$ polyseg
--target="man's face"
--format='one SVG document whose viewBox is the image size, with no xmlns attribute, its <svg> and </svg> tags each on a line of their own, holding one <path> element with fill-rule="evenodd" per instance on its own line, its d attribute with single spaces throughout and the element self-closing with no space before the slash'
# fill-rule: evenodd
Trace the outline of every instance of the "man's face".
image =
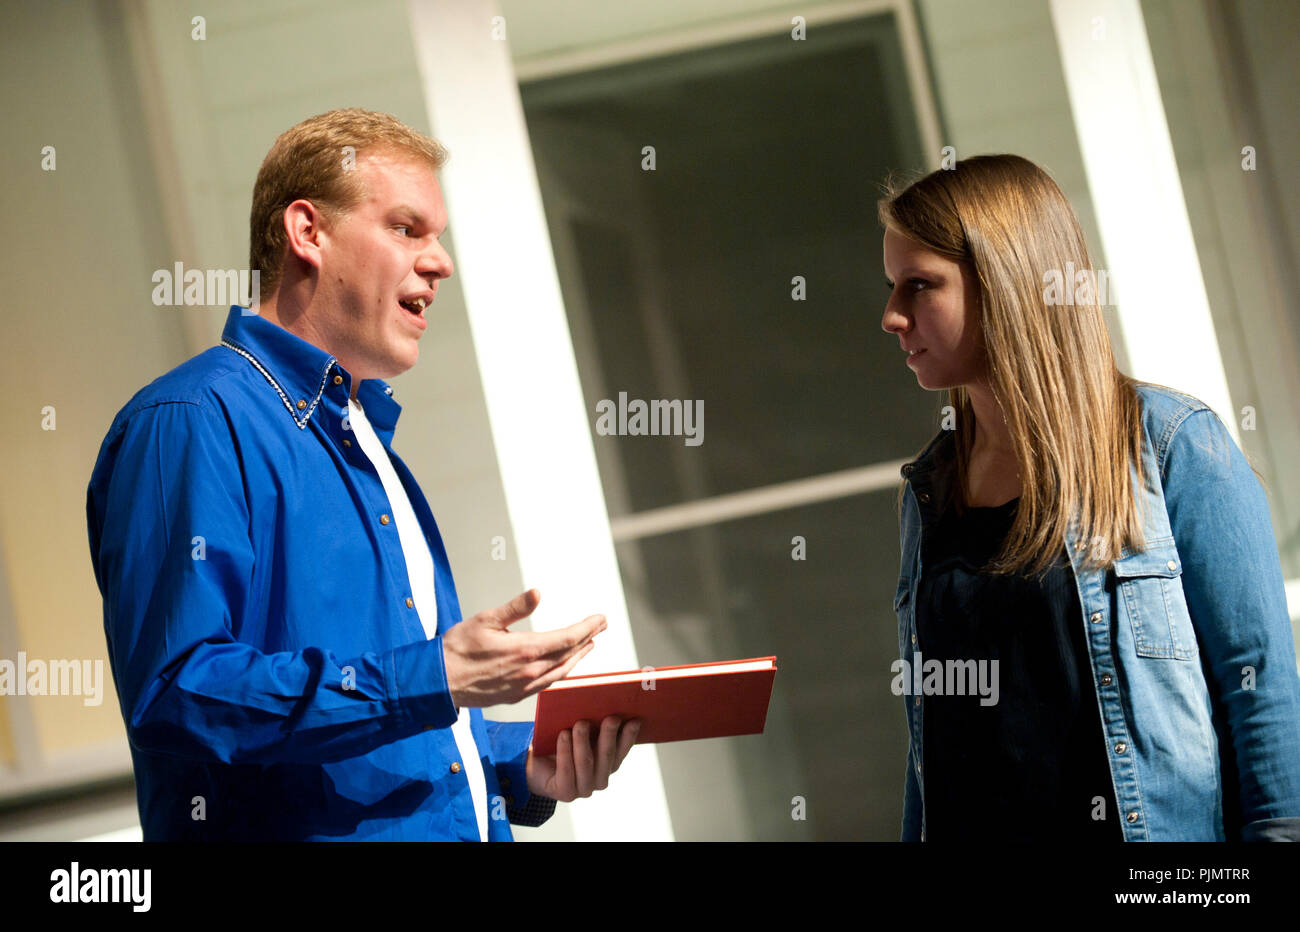
<svg viewBox="0 0 1300 932">
<path fill-rule="evenodd" d="M 317 296 L 322 312 L 312 323 L 324 345 L 352 375 L 355 383 L 368 378 L 389 378 L 412 368 L 418 360 L 418 341 L 427 325 L 425 315 L 441 280 L 453 274 L 452 260 L 437 239 L 447 227 L 447 216 L 437 178 L 429 166 L 402 152 L 363 152 L 355 164 L 366 192 L 363 200 L 351 210 L 324 224 Z M 424 311 L 415 303 L 424 299 Z"/>
</svg>

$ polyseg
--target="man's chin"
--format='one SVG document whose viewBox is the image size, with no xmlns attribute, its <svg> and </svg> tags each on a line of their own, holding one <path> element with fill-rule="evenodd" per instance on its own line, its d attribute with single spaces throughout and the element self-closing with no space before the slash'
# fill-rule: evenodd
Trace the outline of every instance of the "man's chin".
<svg viewBox="0 0 1300 932">
<path fill-rule="evenodd" d="M 419 348 L 418 343 L 412 343 L 406 353 L 402 356 L 398 357 L 397 363 L 400 367 L 393 375 L 399 375 L 411 369 L 418 363 L 419 357 Z M 388 376 L 385 378 L 390 378 L 393 376 Z"/>
<path fill-rule="evenodd" d="M 406 372 L 415 366 L 418 361 L 419 355 L 418 347 L 413 346 L 408 349 L 404 347 L 402 352 L 391 354 L 383 366 L 377 366 L 359 378 L 363 381 L 369 379 L 380 379 L 387 380 Z"/>
</svg>

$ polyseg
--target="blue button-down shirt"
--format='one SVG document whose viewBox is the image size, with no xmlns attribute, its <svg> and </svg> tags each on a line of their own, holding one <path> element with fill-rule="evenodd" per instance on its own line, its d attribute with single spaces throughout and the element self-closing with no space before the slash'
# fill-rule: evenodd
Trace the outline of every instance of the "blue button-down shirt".
<svg viewBox="0 0 1300 932">
<path fill-rule="evenodd" d="M 1125 841 L 1300 840 L 1300 682 L 1281 569 L 1266 497 L 1246 459 L 1214 412 L 1199 400 L 1164 387 L 1139 382 L 1137 390 L 1143 409 L 1143 484 L 1134 484 L 1143 520 L 1144 550 L 1123 552 L 1106 570 L 1084 566 L 1087 542 L 1077 540 L 1078 514 L 1072 519 L 1069 551 L 1094 681 L 1107 758 L 1119 811 L 1104 816 L 1119 819 Z M 954 434 L 942 430 L 917 459 L 903 466 L 900 575 L 894 604 L 898 619 L 900 657 L 910 662 L 918 651 L 915 604 L 922 571 L 922 536 L 932 531 L 954 492 Z M 903 840 L 925 840 L 923 697 L 907 696 L 905 706 L 910 740 L 904 794 Z"/>
<path fill-rule="evenodd" d="M 88 488 L 87 511 L 92 562 L 102 596 L 109 655 L 133 756 L 141 821 L 145 840 L 479 840 L 474 804 L 450 725 L 457 719 L 443 664 L 442 634 L 462 618 L 448 560 L 430 508 L 408 468 L 390 447 L 401 408 L 382 379 L 362 380 L 357 397 L 390 457 L 426 537 L 435 568 L 439 636 L 428 640 L 416 611 L 398 531 L 380 477 L 350 431 L 346 415 L 353 378 L 330 353 L 237 306 L 230 311 L 222 342 L 147 385 L 118 413 L 105 438 Z M 471 723 L 487 783 L 490 840 L 511 840 L 510 821 L 536 825 L 554 806 L 527 791 L 525 764 L 532 724 L 488 722 L 472 708 Z"/>
</svg>

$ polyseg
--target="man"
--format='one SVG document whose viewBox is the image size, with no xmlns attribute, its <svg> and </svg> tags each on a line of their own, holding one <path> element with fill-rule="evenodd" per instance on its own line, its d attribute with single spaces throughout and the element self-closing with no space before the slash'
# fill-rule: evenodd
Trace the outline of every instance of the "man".
<svg viewBox="0 0 1300 932">
<path fill-rule="evenodd" d="M 221 343 L 152 382 L 120 411 L 105 438 L 87 493 L 89 535 L 114 676 L 132 749 L 145 840 L 511 840 L 510 823 L 540 825 L 556 804 L 603 789 L 635 741 L 640 723 L 607 717 L 596 736 L 586 722 L 563 734 L 554 758 L 531 754 L 532 724 L 485 722 L 478 707 L 518 701 L 563 677 L 589 650 L 606 620 L 598 615 L 549 634 L 508 631 L 536 608 L 536 590 L 463 622 L 443 542 L 423 494 L 391 444 L 400 408 L 384 380 L 415 365 L 427 308 L 454 266 L 438 240 L 448 222 L 436 174 L 447 155 L 441 146 L 386 115 L 353 109 L 328 112 L 297 125 L 277 139 L 256 177 L 250 223 L 251 268 L 261 270 L 260 315 L 232 307 Z"/>
</svg>

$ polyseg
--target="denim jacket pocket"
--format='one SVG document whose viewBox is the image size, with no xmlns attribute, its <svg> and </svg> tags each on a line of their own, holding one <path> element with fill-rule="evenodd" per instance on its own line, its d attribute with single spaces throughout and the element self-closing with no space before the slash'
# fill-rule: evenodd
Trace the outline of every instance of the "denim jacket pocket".
<svg viewBox="0 0 1300 932">
<path fill-rule="evenodd" d="M 1146 550 L 1115 560 L 1114 571 L 1117 578 L 1121 610 L 1128 618 L 1133 634 L 1136 654 L 1143 657 L 1189 660 L 1198 657 L 1198 646 L 1181 582 L 1182 566 L 1173 539 L 1150 542 Z"/>
</svg>

